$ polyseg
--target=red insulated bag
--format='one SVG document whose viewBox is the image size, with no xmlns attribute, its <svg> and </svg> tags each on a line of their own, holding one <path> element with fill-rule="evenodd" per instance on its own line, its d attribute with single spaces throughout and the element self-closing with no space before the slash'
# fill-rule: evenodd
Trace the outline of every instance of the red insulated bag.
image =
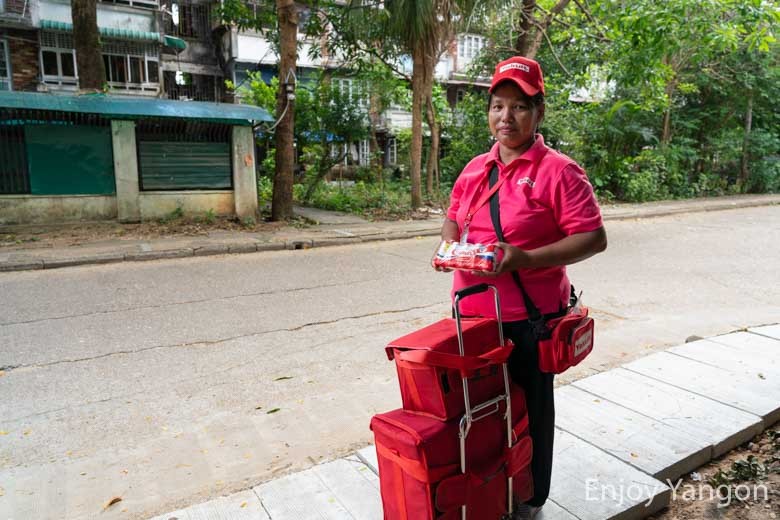
<svg viewBox="0 0 780 520">
<path fill-rule="evenodd" d="M 495 319 L 481 318 L 461 318 L 461 324 L 465 356 L 460 356 L 456 320 L 444 319 L 424 328 L 390 342 L 386 349 L 389 360 L 395 359 L 404 410 L 418 413 L 442 420 L 446 420 L 464 414 L 464 398 L 462 376 L 469 377 L 469 392 L 471 405 L 482 402 L 504 392 L 504 384 L 501 364 L 507 361 L 512 349 L 511 343 L 504 347 L 500 347 L 499 324 Z"/>
<path fill-rule="evenodd" d="M 507 423 L 504 416 L 505 406 L 504 402 L 498 403 L 499 412 L 484 416 L 473 422 L 465 442 L 466 473 L 461 473 L 458 418 L 445 422 L 399 409 L 374 416 L 371 421 L 377 452 L 382 500 L 385 520 L 419 520 L 438 519 L 453 520 L 461 518 L 461 507 L 465 505 L 468 519 L 497 520 L 507 513 L 507 477 L 513 477 L 514 496 L 521 501 L 527 500 L 534 494 L 530 467 L 532 444 L 527 429 L 528 421 L 523 390 L 512 385 L 511 400 L 513 431 L 513 448 L 507 448 Z"/>
</svg>

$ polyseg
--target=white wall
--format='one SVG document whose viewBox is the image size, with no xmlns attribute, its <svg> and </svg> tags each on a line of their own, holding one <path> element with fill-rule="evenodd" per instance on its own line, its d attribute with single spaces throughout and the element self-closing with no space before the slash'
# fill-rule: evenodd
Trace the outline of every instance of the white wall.
<svg viewBox="0 0 780 520">
<path fill-rule="evenodd" d="M 97 19 L 99 28 L 109 28 L 151 32 L 157 32 L 153 11 L 145 11 L 98 3 L 97 8 Z M 38 10 L 39 19 L 68 23 L 72 23 L 70 2 L 59 2 L 55 0 L 46 0 L 40 2 Z"/>
</svg>

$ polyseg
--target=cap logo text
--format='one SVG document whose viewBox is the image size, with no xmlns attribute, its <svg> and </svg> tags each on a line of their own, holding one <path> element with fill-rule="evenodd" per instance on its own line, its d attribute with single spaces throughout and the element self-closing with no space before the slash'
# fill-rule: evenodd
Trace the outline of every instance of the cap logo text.
<svg viewBox="0 0 780 520">
<path fill-rule="evenodd" d="M 499 68 L 499 73 L 503 73 L 507 70 L 512 69 L 517 69 L 521 70 L 525 72 L 530 72 L 530 68 L 526 64 L 518 63 L 510 63 L 504 65 Z"/>
</svg>

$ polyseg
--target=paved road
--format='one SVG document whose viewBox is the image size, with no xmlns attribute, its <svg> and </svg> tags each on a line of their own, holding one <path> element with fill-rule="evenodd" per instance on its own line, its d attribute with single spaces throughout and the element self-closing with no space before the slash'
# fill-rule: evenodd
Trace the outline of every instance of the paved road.
<svg viewBox="0 0 780 520">
<path fill-rule="evenodd" d="M 0 518 L 143 518 L 244 488 L 331 457 L 340 456 L 372 441 L 367 426 L 370 415 L 399 405 L 392 364 L 385 360 L 382 347 L 389 340 L 447 314 L 449 275 L 431 273 L 427 263 L 436 240 L 427 238 L 352 246 L 0 274 L 0 494 Z M 775 206 L 609 223 L 610 247 L 606 253 L 569 269 L 598 320 L 597 350 L 584 365 L 558 379 L 561 383 L 631 360 L 694 335 L 708 336 L 747 326 L 779 321 L 780 309 L 776 287 L 780 284 L 780 207 Z M 104 504 L 118 496 L 123 501 L 101 514 Z"/>
</svg>

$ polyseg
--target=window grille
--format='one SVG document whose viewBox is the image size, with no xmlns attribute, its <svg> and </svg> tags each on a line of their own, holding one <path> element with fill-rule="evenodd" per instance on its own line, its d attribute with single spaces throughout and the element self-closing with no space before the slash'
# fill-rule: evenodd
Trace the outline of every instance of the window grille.
<svg viewBox="0 0 780 520">
<path fill-rule="evenodd" d="M 103 3 L 112 3 L 118 5 L 122 5 L 134 7 L 155 9 L 159 7 L 159 2 L 156 0 L 99 0 Z"/>
<path fill-rule="evenodd" d="M 0 40 L 0 90 L 12 90 L 12 85 L 8 47 L 6 40 Z"/>
<path fill-rule="evenodd" d="M 200 4 L 185 0 L 179 0 L 175 2 L 178 11 L 178 23 L 170 16 L 166 17 L 165 22 L 166 33 L 185 38 L 190 38 L 205 41 L 211 41 L 211 4 L 206 3 Z"/>
<path fill-rule="evenodd" d="M 181 100 L 208 101 L 221 101 L 224 93 L 223 87 L 224 83 L 222 78 L 214 76 L 185 73 L 179 73 L 177 82 L 177 73 L 173 71 L 164 71 L 164 81 L 165 91 L 168 99 Z"/>
<path fill-rule="evenodd" d="M 41 77 L 45 83 L 69 87 L 73 88 L 78 85 L 76 60 L 72 37 L 70 33 L 61 33 L 49 31 L 40 31 L 40 47 Z"/>
</svg>

